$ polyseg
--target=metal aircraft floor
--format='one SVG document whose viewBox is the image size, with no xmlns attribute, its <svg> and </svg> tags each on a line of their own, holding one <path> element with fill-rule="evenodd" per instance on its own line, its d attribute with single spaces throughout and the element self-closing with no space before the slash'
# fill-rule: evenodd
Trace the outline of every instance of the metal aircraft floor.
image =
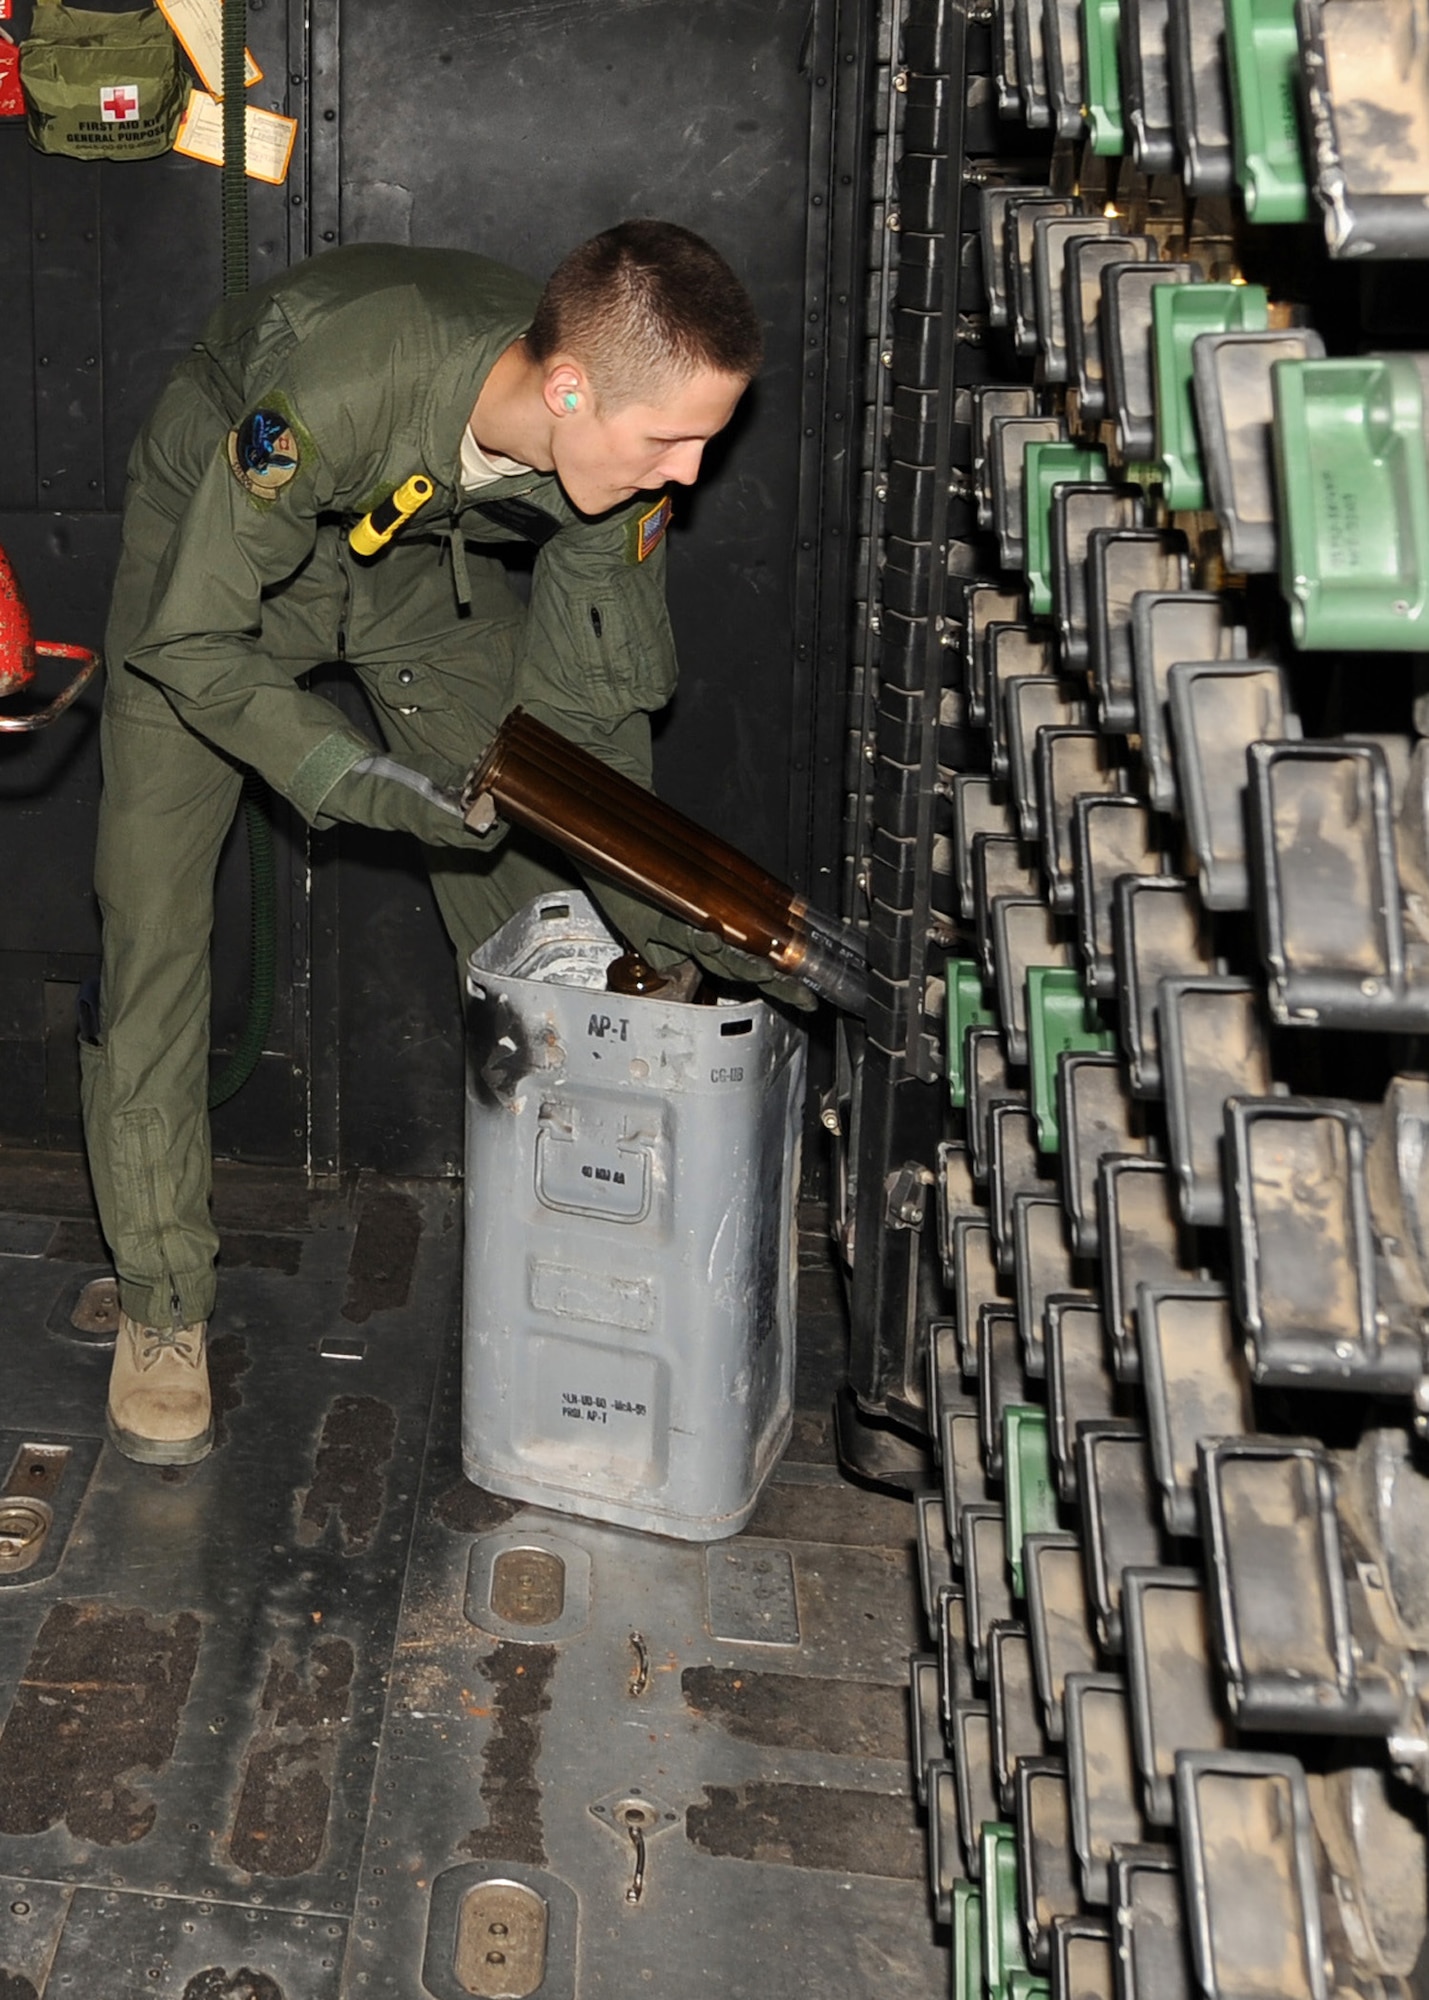
<svg viewBox="0 0 1429 2000">
<path fill-rule="evenodd" d="M 219 1443 L 198 1467 L 162 1472 L 132 1466 L 101 1441 L 109 1344 L 74 1321 L 86 1285 L 106 1268 L 81 1168 L 67 1157 L 0 1152 L 0 2000 L 367 2000 L 514 1993 L 778 2000 L 822 1992 L 919 2000 L 946 1992 L 947 1958 L 930 1918 L 906 1732 L 907 1653 L 922 1642 L 911 1507 L 843 1481 L 834 1462 L 829 1409 L 844 1351 L 838 1286 L 817 1226 L 804 1234 L 795 1439 L 744 1535 L 708 1549 L 519 1507 L 468 1485 L 459 1462 L 460 1189 L 450 1184 L 358 1182 L 329 1193 L 256 1170 L 221 1169 L 215 1203 L 224 1245 L 220 1307 L 211 1332 Z M 537 1890 L 549 1909 L 544 1979 L 521 1970 L 523 1912 L 469 1891 L 496 1878 Z M 511 1547 L 537 1552 L 519 1603 L 492 1587 L 497 1557 Z M 563 1587 L 543 1604 L 541 1554 L 563 1557 Z M 37 1556 L 13 1555 L 29 1521 L 49 1519 Z"/>
</svg>

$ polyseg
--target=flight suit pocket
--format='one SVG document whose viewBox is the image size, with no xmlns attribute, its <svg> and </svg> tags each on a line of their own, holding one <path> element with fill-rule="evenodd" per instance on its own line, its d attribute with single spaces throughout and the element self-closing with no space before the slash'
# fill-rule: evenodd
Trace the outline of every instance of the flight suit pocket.
<svg viewBox="0 0 1429 2000">
<path fill-rule="evenodd" d="M 607 683 L 620 709 L 656 710 L 666 704 L 675 690 L 675 663 L 673 638 L 662 592 L 651 589 L 644 578 L 636 574 L 599 593 L 592 593 L 585 609 L 600 675 Z"/>
<path fill-rule="evenodd" d="M 620 722 L 636 711 L 654 711 L 665 705 L 674 691 L 676 672 L 673 640 L 660 582 L 652 575 L 633 568 L 626 573 L 606 567 L 600 577 L 543 580 L 539 564 L 529 617 L 527 646 L 516 694 L 518 701 L 543 704 L 573 717 L 585 716 L 604 724 Z"/>
<path fill-rule="evenodd" d="M 426 662 L 414 661 L 364 670 L 361 676 L 370 694 L 383 710 L 409 716 L 449 713 L 454 705 L 448 679 Z"/>
<path fill-rule="evenodd" d="M 461 649 L 451 648 L 435 659 L 416 659 L 357 669 L 378 713 L 383 735 L 389 747 L 443 783 L 454 783 L 484 751 L 510 705 L 521 622 L 514 621 L 463 634 Z"/>
</svg>

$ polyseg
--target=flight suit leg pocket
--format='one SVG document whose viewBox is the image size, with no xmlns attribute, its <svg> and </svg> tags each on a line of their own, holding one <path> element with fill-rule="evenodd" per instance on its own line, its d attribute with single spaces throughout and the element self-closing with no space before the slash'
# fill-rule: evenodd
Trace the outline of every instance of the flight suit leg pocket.
<svg viewBox="0 0 1429 2000">
<path fill-rule="evenodd" d="M 515 661 L 522 627 L 515 623 L 498 625 L 463 636 L 463 644 L 436 657 L 410 659 L 360 668 L 360 675 L 377 712 L 387 745 L 433 778 L 449 784 L 457 782 L 482 754 L 512 703 Z"/>
</svg>

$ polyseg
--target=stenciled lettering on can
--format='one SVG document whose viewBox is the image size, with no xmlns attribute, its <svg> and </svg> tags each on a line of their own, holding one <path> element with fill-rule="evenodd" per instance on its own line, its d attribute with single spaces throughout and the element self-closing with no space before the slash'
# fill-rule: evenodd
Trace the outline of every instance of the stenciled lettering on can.
<svg viewBox="0 0 1429 2000">
<path fill-rule="evenodd" d="M 648 1406 L 644 1403 L 621 1398 L 613 1398 L 570 1391 L 561 1391 L 561 1414 L 564 1419 L 606 1425 L 611 1413 L 645 1417 L 648 1413 Z"/>
</svg>

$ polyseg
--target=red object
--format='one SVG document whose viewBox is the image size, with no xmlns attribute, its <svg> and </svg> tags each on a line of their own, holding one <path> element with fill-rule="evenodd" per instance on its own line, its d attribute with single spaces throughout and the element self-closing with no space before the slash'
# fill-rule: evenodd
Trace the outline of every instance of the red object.
<svg viewBox="0 0 1429 2000">
<path fill-rule="evenodd" d="M 110 122 L 133 122 L 139 119 L 139 102 L 137 88 L 132 85 L 115 85 L 102 88 L 100 92 L 100 108 L 102 121 Z"/>
<path fill-rule="evenodd" d="M 10 694 L 33 679 L 34 641 L 29 613 L 8 560 L 0 549 L 0 695 Z"/>
<path fill-rule="evenodd" d="M 55 658 L 81 662 L 80 671 L 60 694 L 44 708 L 11 715 L 0 712 L 0 732 L 30 731 L 46 726 L 64 712 L 95 673 L 100 656 L 86 648 L 63 643 L 35 641 L 28 608 L 5 552 L 0 547 L 0 701 L 26 688 L 35 680 L 35 660 Z"/>
<path fill-rule="evenodd" d="M 26 109 L 20 77 L 20 52 L 18 46 L 0 32 L 0 117 L 23 117 Z M 8 18 L 0 0 L 0 18 Z"/>
</svg>

